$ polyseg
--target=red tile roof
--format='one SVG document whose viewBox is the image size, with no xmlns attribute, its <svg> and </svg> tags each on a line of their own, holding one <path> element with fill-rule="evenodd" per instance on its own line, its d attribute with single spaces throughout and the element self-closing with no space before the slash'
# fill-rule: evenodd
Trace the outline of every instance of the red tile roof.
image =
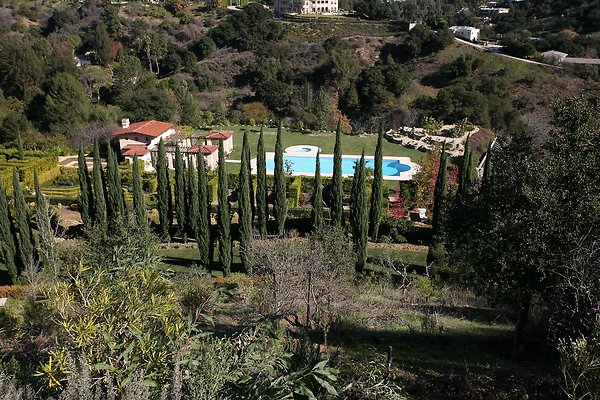
<svg viewBox="0 0 600 400">
<path fill-rule="evenodd" d="M 225 140 L 229 138 L 233 135 L 233 131 L 217 131 L 213 132 L 210 132 L 206 137 L 206 138 L 211 139 L 221 139 Z"/>
<path fill-rule="evenodd" d="M 142 156 L 148 153 L 149 151 L 145 145 L 130 145 L 122 149 L 122 155 L 125 156 L 134 156 L 132 155 Z"/>
<path fill-rule="evenodd" d="M 113 132 L 112 136 L 118 136 L 131 133 L 143 135 L 153 137 L 157 137 L 173 127 L 173 124 L 159 121 L 152 120 L 150 121 L 144 121 L 130 124 L 130 126 Z"/>
<path fill-rule="evenodd" d="M 202 145 L 201 147 L 201 151 L 203 155 L 209 155 L 213 153 L 218 150 L 218 146 L 214 145 Z"/>
</svg>

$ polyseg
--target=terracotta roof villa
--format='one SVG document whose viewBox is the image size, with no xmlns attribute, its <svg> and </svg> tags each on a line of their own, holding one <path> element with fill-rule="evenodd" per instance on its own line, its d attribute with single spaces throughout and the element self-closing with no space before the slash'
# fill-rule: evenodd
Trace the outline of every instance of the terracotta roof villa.
<svg viewBox="0 0 600 400">
<path fill-rule="evenodd" d="M 174 124 L 153 120 L 131 123 L 125 118 L 120 129 L 112 133 L 112 137 L 118 141 L 122 156 L 131 161 L 135 155 L 144 163 L 144 170 L 152 171 L 156 162 L 157 150 L 160 140 L 164 140 L 166 145 L 167 161 L 169 168 L 174 168 L 175 149 L 178 145 L 183 154 L 202 154 L 206 165 L 209 170 L 215 169 L 218 164 L 218 147 L 222 143 L 225 154 L 230 154 L 233 149 L 233 131 L 213 131 L 206 134 L 196 133 L 185 133 L 178 130 Z M 191 162 L 196 163 L 196 157 L 192 157 Z M 184 157 L 186 163 L 189 157 Z"/>
</svg>

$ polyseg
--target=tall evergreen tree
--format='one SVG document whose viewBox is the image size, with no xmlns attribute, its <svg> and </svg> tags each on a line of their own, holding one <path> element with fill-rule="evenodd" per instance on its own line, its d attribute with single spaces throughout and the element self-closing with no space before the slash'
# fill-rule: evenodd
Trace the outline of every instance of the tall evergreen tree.
<svg viewBox="0 0 600 400">
<path fill-rule="evenodd" d="M 249 184 L 248 182 L 250 198 L 249 196 L 251 211 L 251 222 L 253 222 L 256 215 L 255 198 L 253 181 L 252 177 L 251 158 L 251 153 L 249 144 L 247 136 L 246 137 L 246 133 L 243 138 L 243 148 L 249 149 L 241 155 L 245 155 L 248 168 Z"/>
<path fill-rule="evenodd" d="M 134 212 L 136 224 L 140 226 L 148 226 L 148 217 L 142 185 L 142 180 L 140 166 L 140 162 L 134 154 L 132 167 L 133 205 Z"/>
<path fill-rule="evenodd" d="M 274 164 L 274 203 L 273 212 L 277 228 L 277 234 L 283 237 L 287 213 L 286 177 L 284 169 L 283 160 L 282 135 L 282 125 L 280 120 L 279 122 L 275 149 Z"/>
<path fill-rule="evenodd" d="M 200 264 L 209 269 L 212 262 L 212 251 L 210 206 L 210 202 L 208 188 L 208 182 L 203 155 L 199 152 L 197 160 L 198 174 L 198 226 L 199 234 L 196 238 L 200 254 Z"/>
<path fill-rule="evenodd" d="M 350 214 L 353 236 L 353 246 L 357 257 L 355 269 L 357 273 L 361 273 L 366 265 L 369 221 L 368 220 L 368 207 L 366 190 L 365 185 L 365 170 L 364 149 L 361 158 L 355 170 L 352 186 Z"/>
<path fill-rule="evenodd" d="M 230 205 L 228 199 L 228 188 L 227 175 L 225 169 L 225 159 L 223 146 L 223 142 L 220 141 L 218 155 L 219 159 L 218 172 L 218 232 L 219 254 L 219 260 L 223 269 L 223 272 L 226 276 L 230 274 L 232 258 L 232 254 L 230 227 L 231 222 L 230 209 Z"/>
<path fill-rule="evenodd" d="M 342 162 L 341 139 L 341 120 L 338 120 L 335 145 L 334 149 L 333 164 L 332 191 L 331 218 L 334 226 L 341 226 L 343 222 L 343 195 L 342 172 Z"/>
<path fill-rule="evenodd" d="M 185 174 L 182 155 L 179 145 L 177 143 L 175 154 L 175 210 L 177 221 L 177 236 L 181 237 L 184 243 L 187 242 L 187 233 L 185 219 L 186 221 L 186 199 Z"/>
<path fill-rule="evenodd" d="M 192 159 L 189 156 L 187 162 L 188 167 L 187 172 L 187 189 L 186 193 L 187 203 L 187 213 L 186 217 L 188 221 L 187 228 L 197 241 L 200 235 L 199 228 L 199 205 L 200 203 L 198 189 L 198 176 Z"/>
<path fill-rule="evenodd" d="M 18 132 L 17 130 L 17 141 L 18 157 L 20 160 L 24 160 L 25 158 L 24 152 L 24 148 L 22 136 L 20 129 Z"/>
<path fill-rule="evenodd" d="M 251 195 L 250 189 L 251 181 L 249 159 L 250 150 L 247 138 L 247 133 L 244 133 L 241 164 L 239 176 L 238 197 L 238 205 L 240 248 L 240 256 L 243 265 L 247 272 L 251 274 L 250 254 L 250 250 L 252 235 L 252 218 Z"/>
<path fill-rule="evenodd" d="M 99 146 L 97 141 L 94 141 L 93 150 L 93 191 L 95 218 L 95 224 L 103 230 L 107 229 L 107 225 L 108 221 L 104 182 L 101 161 L 99 154 Z"/>
<path fill-rule="evenodd" d="M 320 166 L 320 152 L 318 152 L 316 157 L 315 166 L 315 184 L 313 200 L 312 207 L 312 227 L 313 233 L 319 233 L 323 226 L 323 201 L 322 188 Z"/>
<path fill-rule="evenodd" d="M 81 212 L 81 216 L 85 227 L 90 227 L 93 221 L 93 195 L 91 181 L 88 171 L 83 150 L 80 146 L 78 156 L 78 173 L 80 192 L 78 201 Z"/>
<path fill-rule="evenodd" d="M 263 131 L 261 127 L 261 130 L 258 142 L 257 153 L 257 175 L 256 204 L 257 224 L 257 228 L 262 239 L 265 239 L 267 235 L 268 206 L 267 197 L 267 188 L 266 165 L 264 144 Z"/>
<path fill-rule="evenodd" d="M 55 267 L 57 261 L 55 247 L 55 235 L 52 229 L 51 222 L 50 208 L 47 200 L 43 195 L 37 172 L 37 168 L 34 168 L 35 207 L 36 224 L 38 232 L 38 241 L 39 245 L 38 249 L 39 259 L 44 262 L 45 266 Z"/>
<path fill-rule="evenodd" d="M 171 217 L 169 203 L 170 205 L 170 185 L 167 168 L 168 169 L 166 154 L 166 150 L 163 138 L 161 138 L 159 143 L 156 168 L 157 174 L 157 204 L 159 215 L 160 232 L 163 239 L 168 241 L 169 237 Z"/>
<path fill-rule="evenodd" d="M 482 191 L 485 191 L 488 186 L 490 185 L 492 177 L 493 170 L 492 157 L 493 157 L 492 150 L 492 143 L 489 144 L 486 156 L 484 166 L 482 181 Z"/>
<path fill-rule="evenodd" d="M 460 171 L 458 193 L 461 198 L 463 198 L 472 192 L 476 179 L 475 173 L 476 173 L 474 164 L 475 160 L 474 161 L 472 150 L 470 147 L 470 137 L 468 137 L 465 144 L 465 150 L 461 167 Z"/>
<path fill-rule="evenodd" d="M 438 174 L 434 191 L 434 201 L 432 227 L 432 237 L 430 246 L 428 251 L 427 262 L 428 265 L 434 264 L 438 270 L 445 267 L 446 259 L 445 239 L 446 235 L 446 228 L 447 188 L 447 163 L 446 143 L 443 144 Z"/>
<path fill-rule="evenodd" d="M 371 231 L 371 236 L 374 241 L 376 241 L 378 237 L 379 227 L 382 217 L 383 211 L 383 189 L 382 166 L 382 144 L 384 129 L 382 124 L 378 137 L 374 160 L 374 172 L 372 185 L 370 213 Z"/>
<path fill-rule="evenodd" d="M 35 260 L 33 236 L 31 232 L 31 228 L 29 222 L 29 217 L 28 210 L 24 195 L 19 181 L 19 177 L 16 168 L 13 168 L 13 191 L 14 205 L 16 213 L 16 226 L 19 238 L 19 253 L 23 266 L 30 265 Z"/>
<path fill-rule="evenodd" d="M 10 218 L 10 211 L 5 188 L 0 179 L 0 254 L 7 269 L 12 284 L 16 284 L 19 273 L 19 269 L 16 260 L 17 252 L 16 254 L 15 237 L 14 230 Z"/>
<path fill-rule="evenodd" d="M 116 155 L 109 143 L 108 147 L 107 162 L 107 210 L 110 223 L 116 223 L 126 217 L 123 191 L 120 173 Z"/>
</svg>

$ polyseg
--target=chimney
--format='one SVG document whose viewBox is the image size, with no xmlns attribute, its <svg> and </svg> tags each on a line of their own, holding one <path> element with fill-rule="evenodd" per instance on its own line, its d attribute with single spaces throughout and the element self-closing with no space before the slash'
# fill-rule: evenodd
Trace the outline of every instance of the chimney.
<svg viewBox="0 0 600 400">
<path fill-rule="evenodd" d="M 130 120 L 127 118 L 123 118 L 121 121 L 122 128 L 125 129 L 129 127 L 130 125 Z"/>
</svg>

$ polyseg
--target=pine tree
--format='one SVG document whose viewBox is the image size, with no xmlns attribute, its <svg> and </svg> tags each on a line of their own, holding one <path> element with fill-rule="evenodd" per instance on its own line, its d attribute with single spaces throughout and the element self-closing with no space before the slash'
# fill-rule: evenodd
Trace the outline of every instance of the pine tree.
<svg viewBox="0 0 600 400">
<path fill-rule="evenodd" d="M 142 180 L 141 176 L 140 163 L 135 154 L 133 160 L 132 168 L 133 204 L 135 219 L 137 225 L 144 227 L 148 225 L 148 216 L 146 208 L 144 194 L 142 186 Z"/>
<path fill-rule="evenodd" d="M 16 224 L 19 240 L 19 252 L 21 261 L 23 266 L 27 266 L 34 262 L 34 247 L 33 238 L 30 227 L 28 210 L 24 195 L 19 181 L 19 177 L 16 168 L 13 168 L 13 191 L 14 205 L 16 213 Z"/>
<path fill-rule="evenodd" d="M 81 212 L 82 221 L 86 227 L 90 227 L 93 221 L 93 196 L 91 182 L 86 163 L 83 150 L 80 146 L 78 156 L 78 173 L 80 192 L 78 201 Z"/>
<path fill-rule="evenodd" d="M 314 234 L 319 233 L 323 226 L 323 201 L 322 188 L 320 168 L 320 152 L 318 152 L 316 158 L 315 165 L 315 184 L 313 200 L 312 207 L 312 229 Z"/>
<path fill-rule="evenodd" d="M 435 264 L 437 270 L 445 266 L 446 255 L 445 244 L 446 227 L 447 187 L 447 162 L 446 143 L 443 144 L 438 174 L 434 191 L 434 204 L 432 226 L 432 237 L 430 246 L 428 251 L 427 262 L 428 265 Z"/>
<path fill-rule="evenodd" d="M 382 125 L 378 137 L 374 160 L 374 172 L 372 185 L 371 202 L 370 212 L 371 232 L 372 241 L 377 241 L 379 228 L 383 212 L 383 189 L 382 166 L 382 143 L 384 130 Z"/>
<path fill-rule="evenodd" d="M 252 272 L 249 258 L 252 235 L 252 210 L 250 202 L 251 196 L 250 190 L 251 182 L 250 167 L 249 162 L 250 158 L 249 156 L 250 150 L 247 138 L 247 133 L 244 133 L 241 164 L 239 176 L 238 197 L 238 205 L 240 248 L 240 256 L 243 265 L 248 273 Z"/>
<path fill-rule="evenodd" d="M 281 120 L 278 126 L 274 160 L 274 203 L 273 212 L 277 228 L 277 234 L 283 237 L 287 213 L 286 178 L 283 163 L 282 132 Z"/>
<path fill-rule="evenodd" d="M 368 236 L 368 210 L 367 197 L 365 185 L 365 169 L 364 150 L 356 168 L 352 184 L 350 215 L 353 234 L 353 245 L 357 258 L 355 269 L 357 273 L 361 273 L 366 265 Z"/>
<path fill-rule="evenodd" d="M 112 224 L 117 224 L 126 216 L 125 213 L 124 197 L 119 168 L 116 155 L 110 145 L 108 146 L 107 165 L 107 209 L 109 220 Z"/>
<path fill-rule="evenodd" d="M 267 189 L 266 166 L 263 131 L 262 127 L 261 130 L 258 142 L 257 153 L 257 176 L 256 203 L 257 227 L 261 238 L 265 239 L 267 235 L 268 206 L 267 199 Z"/>
<path fill-rule="evenodd" d="M 97 141 L 95 141 L 93 147 L 93 192 L 95 216 L 95 223 L 101 230 L 106 230 L 108 221 L 104 182 L 101 161 L 99 154 L 99 147 Z"/>
<path fill-rule="evenodd" d="M 156 168 L 157 174 L 157 204 L 159 215 L 160 232 L 163 240 L 168 240 L 169 238 L 171 215 L 169 214 L 170 210 L 169 203 L 170 205 L 170 185 L 167 168 L 168 169 L 166 154 L 166 150 L 163 138 L 161 138 L 159 143 Z"/>
<path fill-rule="evenodd" d="M 198 226 L 199 234 L 196 238 L 200 254 L 200 264 L 209 269 L 212 262 L 212 251 L 210 206 L 208 187 L 208 182 L 203 155 L 199 152 L 197 160 L 198 174 Z"/>
<path fill-rule="evenodd" d="M 181 237 L 184 243 L 187 242 L 187 232 L 185 224 L 186 214 L 186 198 L 185 175 L 182 154 L 179 146 L 177 143 L 175 154 L 175 210 L 177 221 L 177 236 Z"/>
<path fill-rule="evenodd" d="M 43 195 L 37 172 L 37 168 L 34 168 L 35 207 L 35 214 L 38 233 L 39 251 L 40 258 L 45 264 L 45 266 L 54 267 L 57 261 L 55 247 L 55 236 L 51 224 L 51 219 L 49 203 Z"/>
<path fill-rule="evenodd" d="M 19 269 L 16 262 L 16 256 L 15 235 L 10 218 L 10 211 L 5 188 L 0 179 L 0 254 L 7 269 L 12 284 L 16 284 L 19 273 Z"/>
<path fill-rule="evenodd" d="M 343 220 L 343 195 L 342 172 L 342 163 L 341 140 L 341 120 L 338 120 L 338 123 L 336 133 L 336 140 L 334 149 L 333 164 L 332 191 L 331 217 L 333 226 L 342 226 Z"/>
<path fill-rule="evenodd" d="M 230 205 L 228 199 L 228 188 L 227 175 L 225 169 L 225 160 L 223 144 L 220 140 L 218 156 L 219 157 L 218 174 L 218 232 L 219 254 L 219 259 L 225 276 L 229 275 L 230 273 L 232 259 L 231 254 L 232 250 L 231 245 L 231 241 L 230 226 L 231 222 L 230 209 Z"/>
<path fill-rule="evenodd" d="M 460 171 L 458 191 L 459 196 L 464 199 L 472 190 L 475 183 L 476 177 L 474 176 L 475 172 L 474 161 L 473 155 L 469 145 L 470 145 L 470 137 L 467 137 L 463 159 Z"/>
</svg>

